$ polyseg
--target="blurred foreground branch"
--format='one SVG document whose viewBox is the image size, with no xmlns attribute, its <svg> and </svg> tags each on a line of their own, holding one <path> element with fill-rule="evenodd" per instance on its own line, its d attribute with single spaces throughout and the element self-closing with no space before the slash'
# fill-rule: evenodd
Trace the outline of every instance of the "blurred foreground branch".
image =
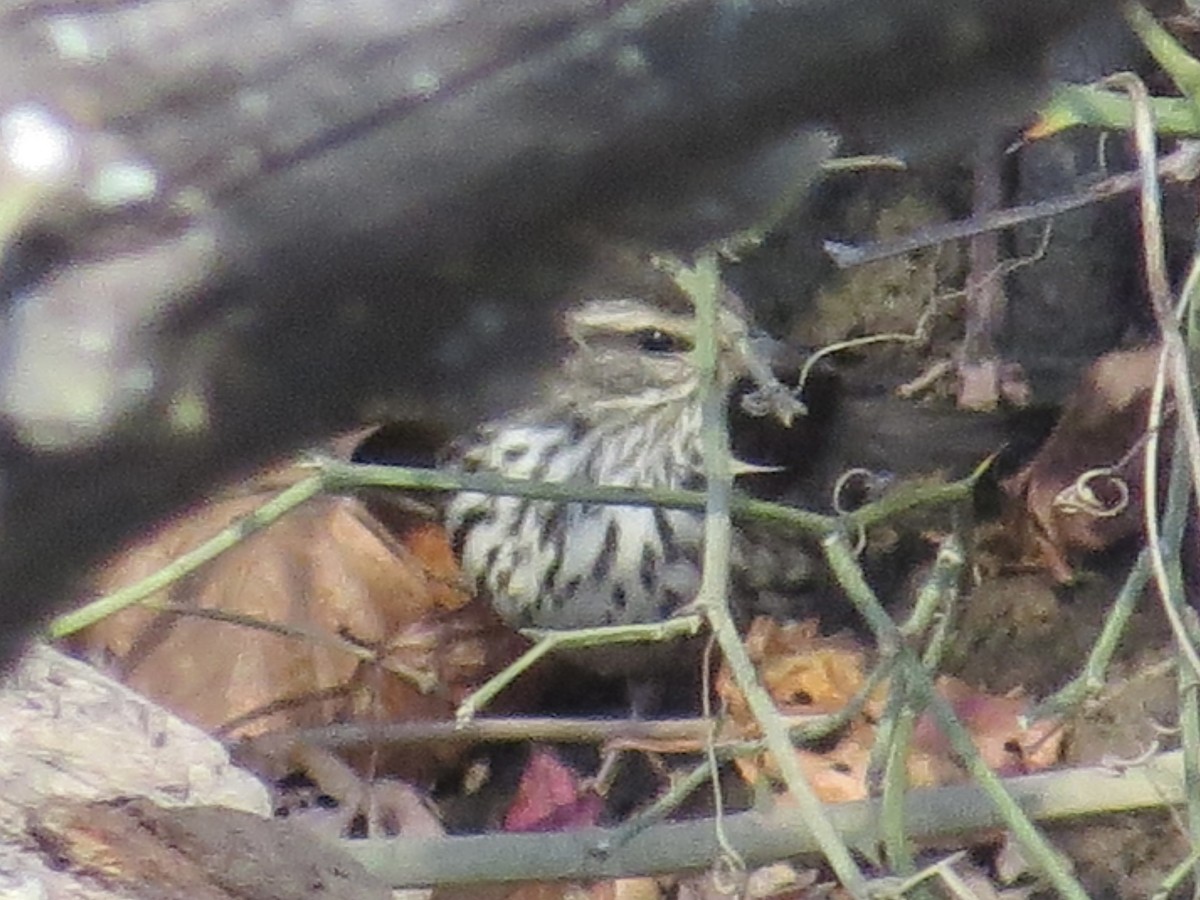
<svg viewBox="0 0 1200 900">
<path fill-rule="evenodd" d="M 42 0 L 3 0 L 0 4 L 0 286 L 5 302 L 0 330 L 0 656 L 96 559 L 204 490 L 316 436 L 384 415 L 438 428 L 458 426 L 505 399 L 512 384 L 552 352 L 556 303 L 604 240 L 628 238 L 685 252 L 760 215 L 785 186 L 805 183 L 827 150 L 812 124 L 849 125 L 923 146 L 937 145 L 970 121 L 1018 116 L 1034 98 L 1041 55 L 1050 41 L 1088 13 L 1109 14 L 1108 4 L 1083 0 L 956 0 L 742 3 L 735 0 L 526 0 L 501 5 L 485 0 L 213 0 L 127 0 L 78 5 Z"/>
</svg>

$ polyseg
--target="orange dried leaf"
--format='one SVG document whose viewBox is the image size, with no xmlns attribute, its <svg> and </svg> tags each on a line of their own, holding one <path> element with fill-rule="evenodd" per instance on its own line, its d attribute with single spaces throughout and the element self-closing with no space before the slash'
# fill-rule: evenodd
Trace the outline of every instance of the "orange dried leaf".
<svg viewBox="0 0 1200 900">
<path fill-rule="evenodd" d="M 765 688 L 783 714 L 791 715 L 832 713 L 840 709 L 865 685 L 868 653 L 860 644 L 846 636 L 820 636 L 816 622 L 781 623 L 761 616 L 753 622 L 745 640 L 747 650 Z M 716 681 L 718 695 L 724 703 L 733 721 L 742 728 L 743 737 L 758 735 L 757 727 L 741 692 L 736 685 L 727 665 L 722 665 Z"/>
<path fill-rule="evenodd" d="M 844 740 L 831 750 L 824 753 L 798 750 L 797 757 L 804 775 L 823 802 L 847 802 L 866 798 L 866 771 L 869 760 L 869 750 L 854 740 Z"/>
<path fill-rule="evenodd" d="M 936 689 L 950 701 L 988 765 L 1002 775 L 1024 774 L 1051 766 L 1061 757 L 1062 723 L 1046 720 L 1022 727 L 1030 703 L 1018 695 L 999 696 L 977 691 L 958 679 L 942 677 Z M 824 752 L 796 749 L 796 757 L 811 785 L 824 802 L 843 802 L 867 797 L 866 772 L 875 735 L 874 719 L 869 716 L 853 721 L 836 745 Z M 768 625 L 753 632 L 755 655 L 768 654 L 769 660 L 755 660 L 769 669 L 770 662 L 789 661 L 781 668 L 788 673 L 781 684 L 814 683 L 797 674 L 803 669 L 802 659 L 818 671 L 826 671 L 824 654 L 828 649 L 839 662 L 832 670 L 840 673 L 857 672 L 857 679 L 847 677 L 842 680 L 857 689 L 864 679 L 861 670 L 845 663 L 857 651 L 860 663 L 864 655 L 838 639 L 833 648 L 825 647 L 809 626 L 791 630 Z M 918 720 L 906 765 L 908 781 L 914 787 L 945 785 L 962 781 L 964 777 L 931 713 L 926 713 Z M 743 779 L 752 784 L 780 781 L 780 773 L 770 753 L 739 757 L 735 763 Z M 722 671 L 717 685 L 743 734 L 758 732 L 728 672 Z M 814 652 L 793 657 L 771 657 L 785 637 L 791 650 L 808 645 Z M 877 703 L 881 703 L 887 685 L 883 685 Z"/>
<path fill-rule="evenodd" d="M 1055 720 L 1043 720 L 1024 726 L 1024 718 L 1030 708 L 1029 699 L 1016 695 L 1000 696 L 978 691 L 959 679 L 943 676 L 937 682 L 937 691 L 950 702 L 957 716 L 970 733 L 976 748 L 987 765 L 999 774 L 1006 776 L 1025 774 L 1049 767 L 1058 761 L 1061 755 L 1063 732 L 1062 723 Z M 924 752 L 950 760 L 949 743 L 938 727 L 931 713 L 927 713 L 919 720 L 914 737 L 914 746 Z"/>
</svg>

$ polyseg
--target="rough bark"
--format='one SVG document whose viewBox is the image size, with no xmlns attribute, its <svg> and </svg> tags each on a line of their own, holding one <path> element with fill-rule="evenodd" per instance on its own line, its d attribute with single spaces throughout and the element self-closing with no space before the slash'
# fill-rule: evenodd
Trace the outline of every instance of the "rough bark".
<svg viewBox="0 0 1200 900">
<path fill-rule="evenodd" d="M 0 717 L 6 725 L 0 734 L 0 892 L 5 896 L 82 898 L 101 900 L 138 895 L 123 878 L 97 880 L 97 875 L 119 876 L 124 869 L 138 871 L 138 859 L 96 828 L 102 804 L 120 798 L 141 797 L 148 808 L 209 807 L 229 816 L 227 832 L 250 822 L 264 822 L 271 809 L 266 789 L 251 776 L 231 764 L 227 751 L 210 737 L 86 665 L 36 644 L 0 686 Z M 81 863 L 89 855 L 92 869 Z M 183 867 L 170 860 L 170 870 Z"/>
</svg>

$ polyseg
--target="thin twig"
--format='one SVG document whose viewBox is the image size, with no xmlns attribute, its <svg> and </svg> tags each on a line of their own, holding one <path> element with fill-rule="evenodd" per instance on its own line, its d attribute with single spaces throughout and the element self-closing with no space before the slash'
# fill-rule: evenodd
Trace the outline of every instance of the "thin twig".
<svg viewBox="0 0 1200 900">
<path fill-rule="evenodd" d="M 864 170 L 879 169 L 898 171 L 904 171 L 908 170 L 908 165 L 904 160 L 894 156 L 870 154 L 842 157 L 836 157 L 821 163 L 821 170 L 827 175 L 836 173 L 853 172 L 859 172 Z"/>
<path fill-rule="evenodd" d="M 616 487 L 529 481 L 476 473 L 458 474 L 432 469 L 347 463 L 323 458 L 307 464 L 315 474 L 288 488 L 255 511 L 141 581 L 108 594 L 51 621 L 47 635 L 54 639 L 65 637 L 159 593 L 319 494 L 345 492 L 368 488 L 434 491 L 466 491 L 555 501 L 702 510 L 706 499 L 703 492 Z M 946 485 L 913 485 L 892 493 L 840 519 L 781 504 L 735 496 L 732 501 L 734 516 L 741 521 L 752 521 L 817 537 L 848 522 L 850 527 L 865 528 L 916 507 L 959 503 L 971 496 L 979 471 L 966 479 Z"/>
<path fill-rule="evenodd" d="M 819 348 L 808 356 L 802 365 L 794 391 L 798 394 L 802 393 L 813 369 L 819 361 L 830 355 L 880 343 L 915 343 L 923 338 L 918 327 L 912 333 L 898 332 L 877 333 L 833 342 Z"/>
<path fill-rule="evenodd" d="M 969 241 L 969 269 L 966 280 L 966 301 L 959 363 L 960 379 L 957 401 L 960 408 L 994 408 L 999 402 L 1000 386 L 997 341 L 1005 319 L 1007 304 L 1004 281 L 990 275 L 1000 268 L 1000 241 L 996 232 L 982 232 Z M 973 164 L 973 212 L 979 216 L 994 212 L 1001 206 L 1002 191 L 1000 146 L 991 134 L 979 141 Z M 991 372 L 990 382 L 982 393 L 968 373 L 986 366 Z"/>
<path fill-rule="evenodd" d="M 893 896 L 897 898 L 907 897 L 909 891 L 933 877 L 937 877 L 959 898 L 975 896 L 970 893 L 964 895 L 956 892 L 961 882 L 953 872 L 952 866 L 966 857 L 967 851 L 961 850 L 951 854 L 947 857 L 931 864 L 896 886 Z"/>
<path fill-rule="evenodd" d="M 264 632 L 316 645 L 330 647 L 367 663 L 378 666 L 409 681 L 422 693 L 430 693 L 438 687 L 437 676 L 431 672 L 419 670 L 392 660 L 382 659 L 378 649 L 356 643 L 331 631 L 306 627 L 298 624 L 267 621 L 253 615 L 238 613 L 218 608 L 206 608 L 146 600 L 141 605 L 152 611 L 184 617 L 199 618 Z"/>
<path fill-rule="evenodd" d="M 363 686 L 344 682 L 327 688 L 309 691 L 299 695 L 279 697 L 249 710 L 213 728 L 212 735 L 218 739 L 223 739 L 250 725 L 270 716 L 303 708 L 312 704 L 344 699 L 363 690 Z"/>
<path fill-rule="evenodd" d="M 745 861 L 733 846 L 724 830 L 724 822 L 726 817 L 725 800 L 721 779 L 717 748 L 717 736 L 719 725 L 712 708 L 712 693 L 711 676 L 716 638 L 710 635 L 706 643 L 702 661 L 701 714 L 709 726 L 704 742 L 704 753 L 710 781 L 714 824 L 718 841 L 722 851 L 723 865 L 714 867 L 714 880 L 721 874 L 737 877 L 740 882 L 747 869 Z M 733 894 L 738 892 L 736 885 L 730 885 L 731 890 L 722 890 L 721 893 Z"/>
<path fill-rule="evenodd" d="M 1162 228 L 1160 188 L 1156 166 L 1156 139 L 1148 91 L 1140 78 L 1130 73 L 1116 73 L 1105 81 L 1128 92 L 1134 109 L 1135 139 L 1139 163 L 1143 253 L 1149 297 L 1163 347 L 1163 355 L 1152 394 L 1144 472 L 1144 508 L 1151 567 L 1163 606 L 1179 649 L 1200 678 L 1200 658 L 1182 623 L 1176 606 L 1171 599 L 1171 580 L 1163 559 L 1158 524 L 1157 455 L 1165 391 L 1164 372 L 1169 372 L 1171 389 L 1176 400 L 1177 420 L 1186 440 L 1187 456 L 1191 469 L 1193 490 L 1200 490 L 1200 432 L 1185 345 L 1179 326 L 1179 317 L 1172 300 L 1166 265 Z"/>
<path fill-rule="evenodd" d="M 395 747 L 441 743 L 464 744 L 474 743 L 539 741 L 557 743 L 587 743 L 628 746 L 643 744 L 676 744 L 696 752 L 702 747 L 711 724 L 699 718 L 657 719 L 605 719 L 556 716 L 509 716 L 505 717 L 477 717 L 464 724 L 439 720 L 365 724 L 337 724 L 271 733 L 253 739 L 267 742 L 282 740 L 334 749 L 348 749 L 373 744 L 383 744 Z M 788 726 L 808 739 L 806 729 L 825 724 L 833 715 L 790 715 L 784 720 Z M 716 750 L 721 757 L 762 751 L 761 743 L 733 740 L 716 743 Z"/>
<path fill-rule="evenodd" d="M 891 676 L 894 666 L 894 659 L 883 659 L 878 663 L 852 698 L 837 712 L 818 716 L 811 722 L 790 726 L 791 739 L 796 743 L 814 743 L 822 740 L 839 731 L 860 715 L 868 702 L 872 699 L 878 687 Z"/>
<path fill-rule="evenodd" d="M 1151 896 L 1149 900 L 1169 900 L 1170 897 L 1177 896 L 1176 891 L 1181 884 L 1187 879 L 1195 876 L 1195 868 L 1200 862 L 1200 843 L 1192 847 L 1191 852 L 1165 876 L 1159 886 Z"/>
<path fill-rule="evenodd" d="M 1111 199 L 1138 189 L 1142 182 L 1138 171 L 1109 177 L 1077 193 L 1013 207 L 994 213 L 972 217 L 948 224 L 918 229 L 903 239 L 857 244 L 826 241 L 823 248 L 839 267 L 845 269 L 900 256 L 950 241 L 965 239 L 985 232 L 1006 229 L 1028 222 L 1049 218 L 1098 202 Z M 1193 181 L 1200 172 L 1200 143 L 1188 142 L 1159 162 L 1160 177 L 1177 182 Z"/>
<path fill-rule="evenodd" d="M 1143 548 L 1112 605 L 1105 616 L 1103 631 L 1090 650 L 1088 658 L 1079 674 L 1054 694 L 1040 703 L 1031 715 L 1034 720 L 1063 715 L 1096 695 L 1104 688 L 1109 667 L 1120 644 L 1126 628 L 1139 602 L 1150 575 L 1149 548 Z"/>
<path fill-rule="evenodd" d="M 610 644 L 662 642 L 693 636 L 699 632 L 702 622 L 699 616 L 680 616 L 660 622 L 559 631 L 535 631 L 538 639 L 532 647 L 464 699 L 456 711 L 456 721 L 461 724 L 467 723 L 515 680 L 549 654 L 577 648 L 591 648 Z"/>
<path fill-rule="evenodd" d="M 703 785 L 710 782 L 717 774 L 715 761 L 709 757 L 681 777 L 674 779 L 668 790 L 652 804 L 623 823 L 609 845 L 604 849 L 609 850 L 621 847 L 651 827 L 662 822 L 684 801 Z"/>
</svg>

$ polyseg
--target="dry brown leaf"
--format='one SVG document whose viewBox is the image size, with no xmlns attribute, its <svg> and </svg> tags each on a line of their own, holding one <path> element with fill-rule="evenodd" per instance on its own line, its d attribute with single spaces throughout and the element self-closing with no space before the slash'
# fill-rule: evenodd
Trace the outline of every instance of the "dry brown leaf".
<svg viewBox="0 0 1200 900">
<path fill-rule="evenodd" d="M 732 896 L 748 900 L 802 900 L 828 897 L 823 887 L 817 885 L 817 871 L 813 869 L 797 870 L 793 864 L 781 862 L 744 872 L 734 876 L 724 873 L 718 876 L 711 871 L 696 873 L 680 878 L 674 895 L 677 900 L 726 900 Z"/>
<path fill-rule="evenodd" d="M 782 625 L 766 618 L 754 621 L 745 643 L 767 689 L 782 713 L 835 712 L 865 685 L 868 652 L 849 637 L 820 637 L 815 622 Z M 1002 775 L 1024 774 L 1054 765 L 1062 755 L 1062 723 L 1046 720 L 1022 726 L 1030 703 L 1018 694 L 999 696 L 978 691 L 959 679 L 941 677 L 936 690 L 949 701 L 968 730 L 986 764 Z M 797 748 L 796 756 L 809 783 L 824 802 L 844 802 L 867 797 L 866 775 L 878 717 L 889 688 L 883 683 L 860 716 L 850 722 L 835 746 L 820 752 Z M 962 781 L 964 776 L 932 714 L 927 712 L 918 719 L 906 766 L 909 785 L 917 787 L 943 785 Z M 758 737 L 759 730 L 726 665 L 721 667 L 716 684 L 739 738 Z M 739 774 L 750 784 L 781 779 L 771 754 L 761 753 L 736 759 Z"/>
<path fill-rule="evenodd" d="M 1152 346 L 1135 350 L 1110 353 L 1095 362 L 1066 403 L 1056 427 L 1032 461 L 1003 484 L 1009 499 L 1006 527 L 1024 537 L 1021 557 L 1036 556 L 1058 581 L 1067 582 L 1074 578 L 1074 563 L 1084 554 L 1104 549 L 1140 531 L 1142 518 L 1141 472 L 1146 458 L 1141 444 L 1146 433 L 1150 398 L 1161 348 Z M 1077 509 L 1070 501 L 1077 480 L 1087 472 L 1099 469 L 1112 470 L 1086 481 L 1083 486 L 1096 494 L 1102 509 L 1115 514 L 1096 515 Z M 1121 509 L 1120 482 L 1128 488 L 1128 503 Z M 1165 435 L 1159 445 L 1164 448 L 1163 466 L 1172 441 Z"/>
<path fill-rule="evenodd" d="M 841 709 L 865 685 L 869 652 L 849 636 L 820 637 L 816 622 L 782 624 L 766 618 L 754 621 L 746 639 L 747 649 L 781 714 L 828 713 Z M 875 732 L 874 723 L 886 698 L 886 684 L 881 687 L 834 747 L 820 752 L 797 748 L 796 755 L 804 775 L 824 802 L 844 802 L 867 797 L 866 773 Z M 718 674 L 717 689 L 741 738 L 758 737 L 759 729 L 726 666 Z M 956 770 L 948 761 L 914 746 L 907 764 L 910 785 L 925 786 L 944 783 Z M 736 764 L 743 779 L 752 784 L 764 779 L 779 782 L 779 771 L 769 753 L 738 757 Z"/>
<path fill-rule="evenodd" d="M 990 768 L 1002 776 L 1026 774 L 1050 767 L 1061 759 L 1064 732 L 1062 723 L 1056 720 L 1040 720 L 1025 726 L 1024 718 L 1031 708 L 1030 700 L 1015 693 L 1005 696 L 989 694 L 975 689 L 959 679 L 943 676 L 937 680 L 937 691 L 950 702 L 958 718 L 970 733 L 977 750 Z M 919 720 L 914 736 L 914 746 L 925 752 L 949 760 L 951 755 L 948 742 L 936 724 L 931 713 L 927 713 Z"/>
<path fill-rule="evenodd" d="M 455 701 L 509 661 L 520 647 L 519 639 L 459 586 L 460 577 L 442 528 L 415 519 L 399 535 L 384 527 L 356 497 L 320 496 L 246 540 L 154 599 L 159 602 L 285 626 L 291 633 L 281 634 L 243 624 L 144 608 L 130 608 L 94 626 L 72 642 L 92 660 L 107 664 L 130 686 L 205 728 L 243 737 L 276 730 L 333 723 L 441 719 L 451 716 Z M 270 472 L 241 493 L 209 502 L 111 561 L 94 579 L 97 594 L 135 583 L 258 508 L 284 484 L 305 474 L 302 469 Z M 436 768 L 437 754 L 409 754 L 420 770 Z M 424 693 L 405 672 L 425 678 L 437 691 Z M 354 654 L 356 649 L 378 653 L 378 663 Z M 421 781 L 430 771 L 406 771 Z"/>
<path fill-rule="evenodd" d="M 660 900 L 664 896 L 662 888 L 658 880 L 648 877 L 632 877 L 619 879 L 609 883 L 611 887 L 611 897 L 607 888 L 602 893 L 595 890 L 588 892 L 592 900 Z"/>
<path fill-rule="evenodd" d="M 784 624 L 766 617 L 759 617 L 753 622 L 745 639 L 746 648 L 768 693 L 784 715 L 821 714 L 837 712 L 865 685 L 869 652 L 859 643 L 846 635 L 820 636 L 814 619 Z M 743 738 L 757 737 L 758 730 L 741 691 L 737 687 L 728 666 L 723 664 L 716 679 L 717 692 L 734 723 L 741 728 Z"/>
<path fill-rule="evenodd" d="M 873 725 L 859 722 L 832 748 L 819 752 L 803 749 L 794 751 L 802 772 L 822 802 L 837 803 L 868 799 L 867 773 L 875 730 Z M 914 746 L 910 750 L 906 766 L 909 787 L 929 787 L 952 783 L 961 780 L 958 770 L 947 758 Z M 739 772 L 748 783 L 759 783 L 760 779 L 768 778 L 774 783 L 781 783 L 780 773 L 770 754 L 765 753 L 750 757 L 740 757 L 736 762 Z M 780 800 L 784 803 L 791 802 L 786 794 Z"/>
<path fill-rule="evenodd" d="M 511 884 L 494 884 L 439 885 L 433 888 L 430 900 L 506 900 L 524 885 L 519 886 L 515 889 Z M 557 887 L 558 894 L 546 893 L 544 900 L 563 900 L 563 884 L 546 883 L 547 889 Z M 531 895 L 530 900 L 540 900 Z"/>
<path fill-rule="evenodd" d="M 870 750 L 852 738 L 843 740 L 831 750 L 820 753 L 804 750 L 797 750 L 796 755 L 806 779 L 823 802 L 833 803 L 854 801 L 866 798 L 866 774 Z"/>
<path fill-rule="evenodd" d="M 498 895 L 506 900 L 575 900 L 586 895 L 582 888 L 572 885 L 559 882 L 527 882 Z M 435 898 L 442 896 L 435 893 Z"/>
</svg>

